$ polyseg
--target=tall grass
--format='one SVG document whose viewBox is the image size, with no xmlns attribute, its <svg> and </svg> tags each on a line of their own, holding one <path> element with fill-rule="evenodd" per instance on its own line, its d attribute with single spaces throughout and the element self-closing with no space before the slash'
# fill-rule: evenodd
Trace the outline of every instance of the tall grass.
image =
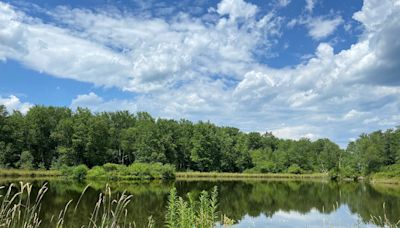
<svg viewBox="0 0 400 228">
<path fill-rule="evenodd" d="M 40 226 L 41 222 L 39 215 L 41 207 L 41 201 L 48 189 L 46 185 L 41 186 L 35 198 L 31 195 L 32 191 L 32 184 L 25 184 L 21 182 L 19 187 L 13 184 L 10 185 L 4 195 L 0 195 L 0 227 L 25 228 L 35 228 Z"/>
<path fill-rule="evenodd" d="M 400 225 L 400 220 L 396 222 L 393 222 L 388 219 L 386 212 L 386 207 L 384 202 L 383 205 L 383 217 L 381 216 L 375 216 L 371 215 L 370 218 L 371 216 L 370 222 L 379 226 L 387 228 L 398 228 Z"/>
<path fill-rule="evenodd" d="M 32 184 L 21 182 L 19 186 L 12 184 L 6 189 L 0 186 L 0 190 L 5 190 L 4 195 L 0 195 L 0 227 L 19 228 L 37 228 L 41 227 L 42 221 L 40 217 L 41 207 L 43 198 L 48 189 L 45 183 L 37 192 L 36 196 L 32 194 Z M 107 185 L 104 193 L 100 193 L 100 194 L 89 219 L 87 223 L 78 227 L 97 228 L 116 228 L 135 227 L 135 223 L 128 223 L 127 220 L 128 213 L 127 208 L 128 204 L 131 202 L 132 196 L 123 192 L 119 197 L 114 198 L 111 191 L 111 188 Z M 55 228 L 63 228 L 66 222 L 66 214 L 73 202 L 71 199 L 58 214 L 58 216 L 53 216 L 50 222 Z M 79 203 L 87 188 L 87 186 L 77 202 L 73 213 L 76 214 Z M 149 217 L 149 223 L 148 228 L 153 228 L 155 223 L 153 219 Z"/>
<path fill-rule="evenodd" d="M 218 206 L 217 198 L 218 194 L 217 187 L 214 188 L 210 195 L 207 191 L 203 191 L 200 196 L 197 202 L 189 192 L 187 196 L 188 200 L 186 202 L 182 197 L 178 197 L 175 188 L 172 189 L 169 196 L 166 217 L 166 226 L 170 228 L 191 228 L 195 227 L 208 228 L 215 227 L 215 224 L 218 222 L 219 214 L 217 210 L 217 204 Z M 223 215 L 221 222 L 224 226 L 228 226 L 233 224 L 233 220 L 230 219 Z"/>
</svg>

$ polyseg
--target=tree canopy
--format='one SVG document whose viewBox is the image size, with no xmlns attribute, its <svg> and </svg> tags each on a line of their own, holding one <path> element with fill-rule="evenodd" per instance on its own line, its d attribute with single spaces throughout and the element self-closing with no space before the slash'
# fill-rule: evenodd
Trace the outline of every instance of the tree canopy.
<svg viewBox="0 0 400 228">
<path fill-rule="evenodd" d="M 328 139 L 321 139 L 314 141 L 305 138 L 297 140 L 280 139 L 268 132 L 263 134 L 256 132 L 245 133 L 236 128 L 217 126 L 209 122 L 201 122 L 193 123 L 187 120 L 156 119 L 146 112 L 141 112 L 134 114 L 125 111 L 92 113 L 89 109 L 78 108 L 76 112 L 64 107 L 56 107 L 34 106 L 24 115 L 17 111 L 9 114 L 4 106 L 0 106 L 0 166 L 7 168 L 55 168 L 65 165 L 70 166 L 84 164 L 90 167 L 107 163 L 128 164 L 135 162 L 159 162 L 173 165 L 179 170 L 234 172 L 242 172 L 246 170 L 250 172 L 321 172 L 345 170 L 361 174 L 367 174 L 377 171 L 382 167 L 400 162 L 400 129 L 390 129 L 384 132 L 379 131 L 361 135 L 359 139 L 349 144 L 346 150 L 342 150 L 338 145 Z"/>
</svg>

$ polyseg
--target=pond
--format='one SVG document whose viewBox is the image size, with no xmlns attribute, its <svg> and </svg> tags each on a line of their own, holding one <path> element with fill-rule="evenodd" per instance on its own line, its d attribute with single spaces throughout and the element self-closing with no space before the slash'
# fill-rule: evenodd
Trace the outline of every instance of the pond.
<svg viewBox="0 0 400 228">
<path fill-rule="evenodd" d="M 125 190 L 134 196 L 133 200 L 128 207 L 129 215 L 128 219 L 135 222 L 137 227 L 145 227 L 149 216 L 153 217 L 156 223 L 156 227 L 163 227 L 168 196 L 170 189 L 175 186 L 179 195 L 184 196 L 190 192 L 195 195 L 199 195 L 202 190 L 211 190 L 214 186 L 218 186 L 219 196 L 219 211 L 237 222 L 234 227 L 375 227 L 370 221 L 371 216 L 386 216 L 392 223 L 397 222 L 400 217 L 400 188 L 386 185 L 370 185 L 363 183 L 311 182 L 301 181 L 184 181 L 166 182 L 153 181 L 145 183 L 114 182 L 110 184 L 112 190 L 117 194 Z M 100 193 L 104 190 L 106 183 L 100 182 L 84 183 L 58 180 L 42 181 L 31 181 L 36 190 L 46 182 L 49 189 L 44 198 L 41 211 L 43 220 L 43 227 L 47 227 L 52 216 L 57 216 L 69 200 L 77 202 L 86 186 L 91 185 L 83 196 L 77 209 L 77 213 L 73 213 L 74 202 L 66 217 L 66 227 L 78 227 L 83 224 L 87 224 L 91 213 Z M 7 181 L 3 180 L 0 185 L 6 186 L 15 181 Z M 382 209 L 384 204 L 386 209 Z"/>
</svg>

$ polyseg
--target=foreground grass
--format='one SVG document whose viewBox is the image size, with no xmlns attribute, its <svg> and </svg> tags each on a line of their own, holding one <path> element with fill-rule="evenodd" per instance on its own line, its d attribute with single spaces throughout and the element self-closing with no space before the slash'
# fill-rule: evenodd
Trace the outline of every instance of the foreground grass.
<svg viewBox="0 0 400 228">
<path fill-rule="evenodd" d="M 0 169 L 0 177 L 22 178 L 27 177 L 33 177 L 31 178 L 38 177 L 57 177 L 61 175 L 61 172 L 60 172 L 56 170 L 35 170 L 15 169 Z"/>
<path fill-rule="evenodd" d="M 11 184 L 8 188 L 0 187 L 0 227 L 21 228 L 38 228 L 43 227 L 41 215 L 42 201 L 48 189 L 45 183 L 36 194 L 33 194 L 32 184 L 20 182 L 20 185 Z M 176 189 L 173 187 L 170 193 L 167 211 L 165 215 L 166 222 L 165 227 L 182 228 L 196 227 L 209 228 L 215 227 L 217 223 L 225 227 L 233 224 L 233 221 L 224 216 L 218 222 L 217 199 L 217 188 L 211 194 L 204 190 L 196 200 L 188 194 L 189 201 L 186 201 L 176 195 Z M 93 202 L 94 208 L 91 214 L 87 219 L 86 224 L 73 224 L 77 227 L 98 228 L 126 228 L 136 227 L 135 222 L 127 222 L 127 218 L 131 216 L 126 207 L 131 203 L 133 196 L 129 194 L 125 191 L 120 194 L 112 194 L 111 188 L 107 185 L 104 191 L 99 195 L 98 200 Z M 79 212 L 78 208 L 82 198 L 89 186 L 86 186 L 77 202 L 69 201 L 60 212 L 56 212 L 52 216 L 50 227 L 62 228 L 68 224 L 66 215 L 70 210 L 79 217 Z M 155 227 L 155 222 L 151 216 L 148 219 L 147 228 L 151 228 Z"/>
<path fill-rule="evenodd" d="M 175 175 L 178 180 L 197 179 L 208 179 L 231 180 L 255 179 L 280 179 L 285 180 L 285 179 L 289 180 L 314 179 L 329 179 L 329 175 L 326 173 L 301 174 L 274 173 L 229 173 L 207 172 L 176 172 Z"/>
</svg>

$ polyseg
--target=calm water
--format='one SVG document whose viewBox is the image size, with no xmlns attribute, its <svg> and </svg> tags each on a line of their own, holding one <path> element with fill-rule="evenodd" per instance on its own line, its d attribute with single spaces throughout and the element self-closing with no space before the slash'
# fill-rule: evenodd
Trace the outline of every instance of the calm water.
<svg viewBox="0 0 400 228">
<path fill-rule="evenodd" d="M 136 223 L 137 227 L 144 227 L 150 214 L 157 222 L 157 227 L 162 227 L 168 194 L 170 189 L 175 186 L 180 196 L 190 192 L 197 195 L 203 190 L 211 190 L 214 185 L 218 186 L 219 192 L 219 209 L 229 217 L 237 221 L 236 227 L 375 227 L 369 221 L 371 215 L 378 216 L 383 216 L 383 202 L 386 206 L 386 214 L 389 220 L 394 222 L 400 219 L 400 188 L 387 186 L 374 186 L 358 183 L 348 183 L 340 184 L 332 182 L 324 183 L 320 182 L 270 181 L 226 181 L 222 182 L 194 181 L 178 181 L 169 183 L 156 182 L 144 183 L 112 183 L 111 187 L 116 193 L 125 190 L 134 195 L 134 200 L 129 206 L 130 219 Z M 42 212 L 45 219 L 44 226 L 52 216 L 58 214 L 71 198 L 76 202 L 87 183 L 70 182 L 55 180 L 50 180 L 48 184 L 49 190 L 43 201 Z M 78 224 L 87 224 L 88 219 L 99 194 L 105 188 L 105 183 L 89 183 L 91 186 L 85 194 L 78 209 L 79 213 L 67 215 L 68 227 L 78 227 Z M 42 185 L 44 181 L 32 181 L 37 188 Z M 3 180 L 0 185 L 7 185 L 11 182 Z"/>
</svg>

